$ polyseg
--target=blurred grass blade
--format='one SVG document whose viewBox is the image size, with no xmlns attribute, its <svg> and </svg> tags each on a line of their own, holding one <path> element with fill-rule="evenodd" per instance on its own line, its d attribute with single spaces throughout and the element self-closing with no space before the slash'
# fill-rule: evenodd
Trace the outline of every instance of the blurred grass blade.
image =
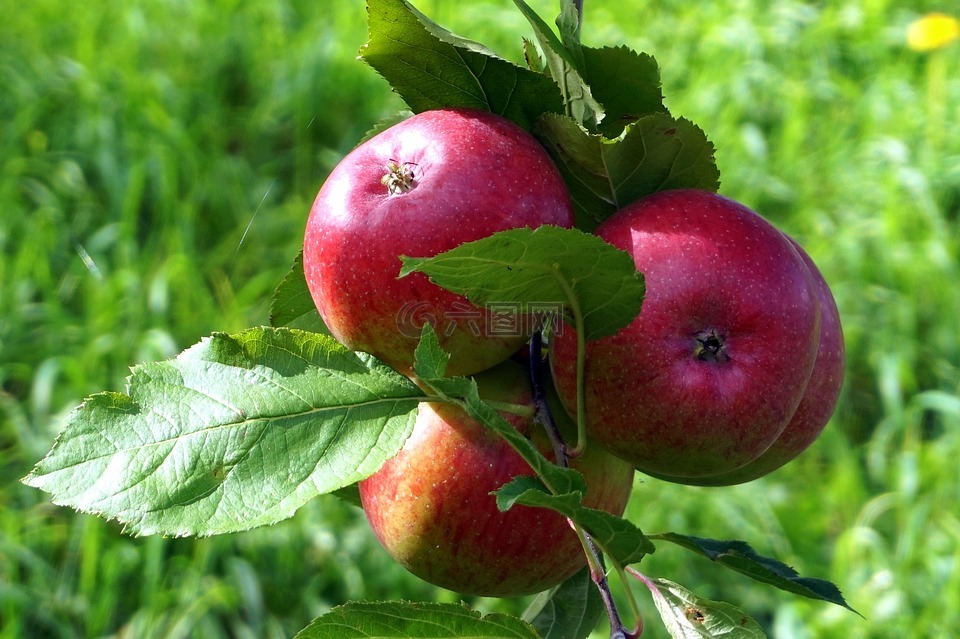
<svg viewBox="0 0 960 639">
<path fill-rule="evenodd" d="M 297 330 L 260 328 L 232 335 L 216 334 L 168 361 L 134 367 L 126 394 L 109 392 L 92 396 L 73 412 L 52 450 L 23 481 L 53 494 L 53 502 L 121 521 L 133 534 L 206 535 L 243 530 L 285 519 L 312 497 L 340 489 L 368 476 L 399 450 L 411 430 L 422 393 L 415 384 L 369 355 L 353 353 L 329 337 Z"/>
</svg>

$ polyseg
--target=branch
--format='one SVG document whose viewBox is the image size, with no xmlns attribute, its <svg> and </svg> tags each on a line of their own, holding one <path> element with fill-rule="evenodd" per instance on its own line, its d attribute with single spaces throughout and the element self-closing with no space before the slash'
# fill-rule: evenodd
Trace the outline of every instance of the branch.
<svg viewBox="0 0 960 639">
<path fill-rule="evenodd" d="M 537 331 L 531 339 L 529 345 L 529 378 L 535 406 L 535 420 L 543 425 L 553 445 L 556 463 L 564 468 L 570 466 L 566 443 L 556 424 L 546 398 L 544 383 L 544 369 L 542 351 L 542 333 Z M 629 631 L 623 624 L 611 592 L 604 568 L 603 557 L 587 532 L 574 525 L 586 553 L 591 570 L 591 577 L 598 589 L 609 619 L 611 630 L 611 639 L 634 639 L 640 635 L 638 631 Z"/>
</svg>

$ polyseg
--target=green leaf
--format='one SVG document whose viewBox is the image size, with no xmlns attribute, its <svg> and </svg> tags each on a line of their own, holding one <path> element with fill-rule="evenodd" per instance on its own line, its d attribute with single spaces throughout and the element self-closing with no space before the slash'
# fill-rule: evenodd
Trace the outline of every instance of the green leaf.
<svg viewBox="0 0 960 639">
<path fill-rule="evenodd" d="M 594 130 L 604 117 L 603 107 L 594 99 L 590 87 L 583 78 L 581 70 L 583 63 L 578 44 L 574 35 L 568 32 L 571 24 L 577 22 L 576 9 L 568 2 L 558 21 L 566 34 L 563 42 L 537 13 L 531 9 L 523 0 L 513 0 L 533 28 L 536 38 L 543 52 L 547 67 L 560 89 L 566 114 L 589 129 Z"/>
<path fill-rule="evenodd" d="M 531 623 L 543 639 L 586 639 L 597 625 L 604 612 L 604 607 L 596 586 L 592 580 L 589 568 L 585 568 L 552 590 L 540 594 L 529 606 L 528 612 L 532 619 Z"/>
<path fill-rule="evenodd" d="M 356 507 L 362 507 L 362 503 L 358 484 L 355 483 L 336 490 L 330 493 L 342 501 Z"/>
<path fill-rule="evenodd" d="M 419 378 L 429 380 L 444 378 L 450 355 L 444 351 L 440 345 L 439 340 L 433 327 L 430 323 L 425 323 L 421 331 L 421 338 L 415 350 L 414 371 Z"/>
<path fill-rule="evenodd" d="M 369 40 L 361 49 L 361 57 L 384 77 L 415 113 L 439 108 L 466 107 L 487 110 L 505 117 L 529 130 L 540 115 L 546 112 L 562 113 L 563 103 L 557 86 L 549 77 L 521 67 L 501 58 L 478 43 L 458 37 L 432 22 L 405 0 L 367 0 Z"/>
<path fill-rule="evenodd" d="M 497 491 L 497 505 L 500 510 L 506 510 L 516 504 L 528 506 L 542 507 L 557 511 L 578 524 L 589 533 L 594 542 L 609 556 L 623 566 L 639 562 L 645 555 L 655 552 L 655 546 L 640 530 L 630 522 L 605 511 L 582 506 L 583 491 L 564 494 L 552 494 L 535 477 L 517 477 Z"/>
<path fill-rule="evenodd" d="M 525 228 L 503 231 L 429 258 L 402 257 L 401 277 L 413 272 L 424 272 L 437 285 L 466 296 L 477 305 L 521 305 L 523 312 L 539 314 L 561 311 L 571 325 L 576 314 L 582 315 L 585 338 L 593 339 L 613 334 L 631 322 L 639 312 L 644 292 L 644 282 L 631 257 L 595 236 L 577 230 L 543 225 L 535 230 Z"/>
<path fill-rule="evenodd" d="M 539 73 L 545 73 L 546 69 L 544 61 L 537 49 L 536 44 L 524 37 L 522 43 L 522 47 L 524 58 L 528 68 L 532 71 Z"/>
<path fill-rule="evenodd" d="M 298 330 L 258 328 L 232 335 L 216 333 L 169 361 L 145 364 L 133 369 L 126 394 L 108 392 L 91 396 L 71 414 L 54 447 L 23 481 L 53 494 L 53 502 L 122 521 L 133 534 L 206 535 L 243 530 L 288 518 L 313 496 L 338 490 L 372 474 L 400 449 L 412 429 L 418 404 L 425 395 L 414 383 L 371 356 L 351 352 L 330 337 Z"/>
<path fill-rule="evenodd" d="M 457 377 L 450 378 L 423 376 L 418 373 L 420 382 L 430 388 L 445 401 L 453 402 L 464 410 L 472 417 L 504 438 L 544 481 L 548 482 L 552 489 L 559 493 L 582 492 L 586 490 L 584 477 L 575 470 L 558 466 L 547 459 L 528 438 L 524 436 L 508 422 L 489 404 L 480 398 L 476 382 L 472 379 Z M 433 353 L 440 349 L 436 333 L 428 323 L 424 327 L 420 345 L 417 350 L 418 360 L 414 366 L 419 366 L 418 371 L 426 372 L 429 367 L 420 356 L 421 353 Z"/>
<path fill-rule="evenodd" d="M 274 291 L 271 302 L 270 315 L 270 325 L 274 327 L 291 326 L 320 333 L 329 334 L 327 329 L 315 306 L 305 280 L 302 250 L 296 257 L 291 269 Z"/>
<path fill-rule="evenodd" d="M 733 605 L 702 598 L 677 584 L 664 579 L 643 579 L 652 592 L 654 603 L 672 639 L 761 639 L 766 636 L 756 621 Z"/>
<path fill-rule="evenodd" d="M 626 127 L 645 116 L 665 111 L 658 64 L 652 56 L 636 52 L 626 46 L 597 48 L 582 47 L 584 77 L 594 96 L 603 106 L 605 116 L 598 128 L 599 132 L 609 139 L 614 139 L 620 136 Z"/>
<path fill-rule="evenodd" d="M 332 609 L 329 613 L 318 618 L 296 635 L 294 639 L 485 639 L 539 639 L 535 630 L 522 620 L 505 614 L 493 613 L 483 616 L 462 604 L 387 602 L 352 602 Z"/>
<path fill-rule="evenodd" d="M 591 231 L 610 215 L 634 201 L 659 191 L 684 188 L 695 188 L 716 191 L 719 187 L 719 172 L 716 166 L 713 146 L 701 130 L 688 120 L 674 118 L 665 111 L 644 116 L 626 129 L 621 137 L 613 140 L 589 133 L 571 119 L 553 115 L 545 115 L 539 122 L 534 132 L 550 153 L 565 179 L 574 204 L 578 228 Z"/>
<path fill-rule="evenodd" d="M 739 540 L 725 541 L 671 533 L 650 535 L 650 538 L 674 543 L 760 582 L 766 583 L 796 595 L 829 602 L 843 607 L 856 613 L 846 602 L 837 586 L 827 580 L 802 577 L 791 567 L 777 560 L 758 555 L 748 543 Z"/>
</svg>

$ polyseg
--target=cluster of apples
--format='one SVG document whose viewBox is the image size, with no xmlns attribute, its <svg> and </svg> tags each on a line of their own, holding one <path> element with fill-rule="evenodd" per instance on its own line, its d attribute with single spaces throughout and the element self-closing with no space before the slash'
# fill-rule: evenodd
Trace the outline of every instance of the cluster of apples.
<svg viewBox="0 0 960 639">
<path fill-rule="evenodd" d="M 710 191 L 680 190 L 659 193 L 622 208 L 595 231 L 601 238 L 632 255 L 648 287 L 642 309 L 635 321 L 613 336 L 587 343 L 585 382 L 588 447 L 569 463 L 584 475 L 588 489 L 583 503 L 621 515 L 631 492 L 635 469 L 656 477 L 690 484 L 729 485 L 760 477 L 787 462 L 813 442 L 833 411 L 843 374 L 843 342 L 835 302 L 820 273 L 801 248 L 756 213 Z M 418 332 L 408 330 L 411 322 L 433 321 L 442 347 L 451 355 L 448 375 L 474 375 L 483 398 L 516 405 L 534 403 L 525 368 L 509 358 L 529 340 L 527 332 L 491 332 L 488 311 L 432 284 L 422 273 L 399 278 L 400 255 L 431 256 L 504 230 L 545 225 L 574 226 L 573 209 L 565 183 L 547 153 L 530 134 L 500 116 L 462 108 L 422 112 L 372 137 L 346 156 L 325 181 L 311 210 L 304 239 L 304 269 L 311 295 L 331 334 L 351 349 L 370 353 L 411 377 Z M 492 493 L 515 476 L 534 473 L 507 443 L 454 406 L 422 402 L 413 432 L 399 454 L 359 485 L 363 509 L 379 541 L 396 560 L 422 579 L 464 594 L 505 597 L 536 593 L 562 582 L 586 564 L 580 541 L 564 517 L 550 510 L 519 506 L 500 513 Z M 551 339 L 549 399 L 562 432 L 577 432 L 567 412 L 576 414 L 576 336 L 572 327 L 562 326 Z M 551 442 L 531 416 L 504 416 L 551 458 Z"/>
</svg>

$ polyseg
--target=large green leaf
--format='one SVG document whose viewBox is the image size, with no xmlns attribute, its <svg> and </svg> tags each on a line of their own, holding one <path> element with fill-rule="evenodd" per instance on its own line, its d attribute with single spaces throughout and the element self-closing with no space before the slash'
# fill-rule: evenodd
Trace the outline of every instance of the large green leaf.
<svg viewBox="0 0 960 639">
<path fill-rule="evenodd" d="M 546 114 L 539 122 L 534 132 L 551 154 L 567 183 L 576 212 L 578 228 L 591 231 L 610 215 L 634 201 L 659 191 L 684 188 L 695 188 L 716 191 L 719 187 L 719 172 L 716 166 L 713 146 L 699 128 L 688 120 L 675 118 L 666 112 L 656 112 L 642 117 L 625 129 L 623 135 L 614 140 L 591 134 L 569 118 Z"/>
<path fill-rule="evenodd" d="M 413 272 L 424 272 L 438 285 L 468 297 L 475 304 L 501 308 L 516 304 L 518 310 L 536 315 L 558 310 L 572 326 L 577 315 L 582 316 L 585 339 L 596 339 L 614 333 L 631 322 L 639 312 L 644 293 L 644 282 L 631 256 L 596 237 L 578 230 L 543 225 L 535 230 L 525 228 L 503 231 L 429 258 L 402 257 L 401 277 Z"/>
<path fill-rule="evenodd" d="M 423 393 L 415 384 L 371 356 L 352 352 L 327 336 L 298 330 L 257 328 L 232 335 L 214 334 L 169 361 L 145 364 L 133 369 L 126 394 L 107 392 L 91 396 L 71 414 L 54 447 L 24 481 L 52 494 L 55 503 L 122 521 L 133 534 L 206 535 L 243 530 L 288 518 L 311 497 L 347 486 L 371 474 L 398 451 L 409 434 Z"/>
<path fill-rule="evenodd" d="M 492 613 L 485 616 L 461 604 L 434 603 L 379 602 L 352 602 L 332 609 L 329 613 L 318 618 L 296 635 L 294 639 L 540 639 L 535 630 L 521 619 L 498 613 Z"/>
<path fill-rule="evenodd" d="M 746 542 L 737 540 L 717 540 L 673 533 L 663 533 L 650 536 L 655 539 L 674 543 L 753 579 L 801 596 L 833 603 L 855 612 L 846 602 L 837 586 L 826 580 L 814 578 L 802 577 L 791 567 L 777 560 L 761 556 Z"/>
<path fill-rule="evenodd" d="M 431 21 L 405 0 L 368 0 L 369 41 L 361 48 L 361 57 L 381 74 L 415 113 L 438 108 L 465 107 L 483 109 L 501 115 L 529 130 L 544 112 L 562 113 L 563 103 L 558 86 L 549 77 L 504 60 L 482 45 L 456 36 Z"/>
</svg>

